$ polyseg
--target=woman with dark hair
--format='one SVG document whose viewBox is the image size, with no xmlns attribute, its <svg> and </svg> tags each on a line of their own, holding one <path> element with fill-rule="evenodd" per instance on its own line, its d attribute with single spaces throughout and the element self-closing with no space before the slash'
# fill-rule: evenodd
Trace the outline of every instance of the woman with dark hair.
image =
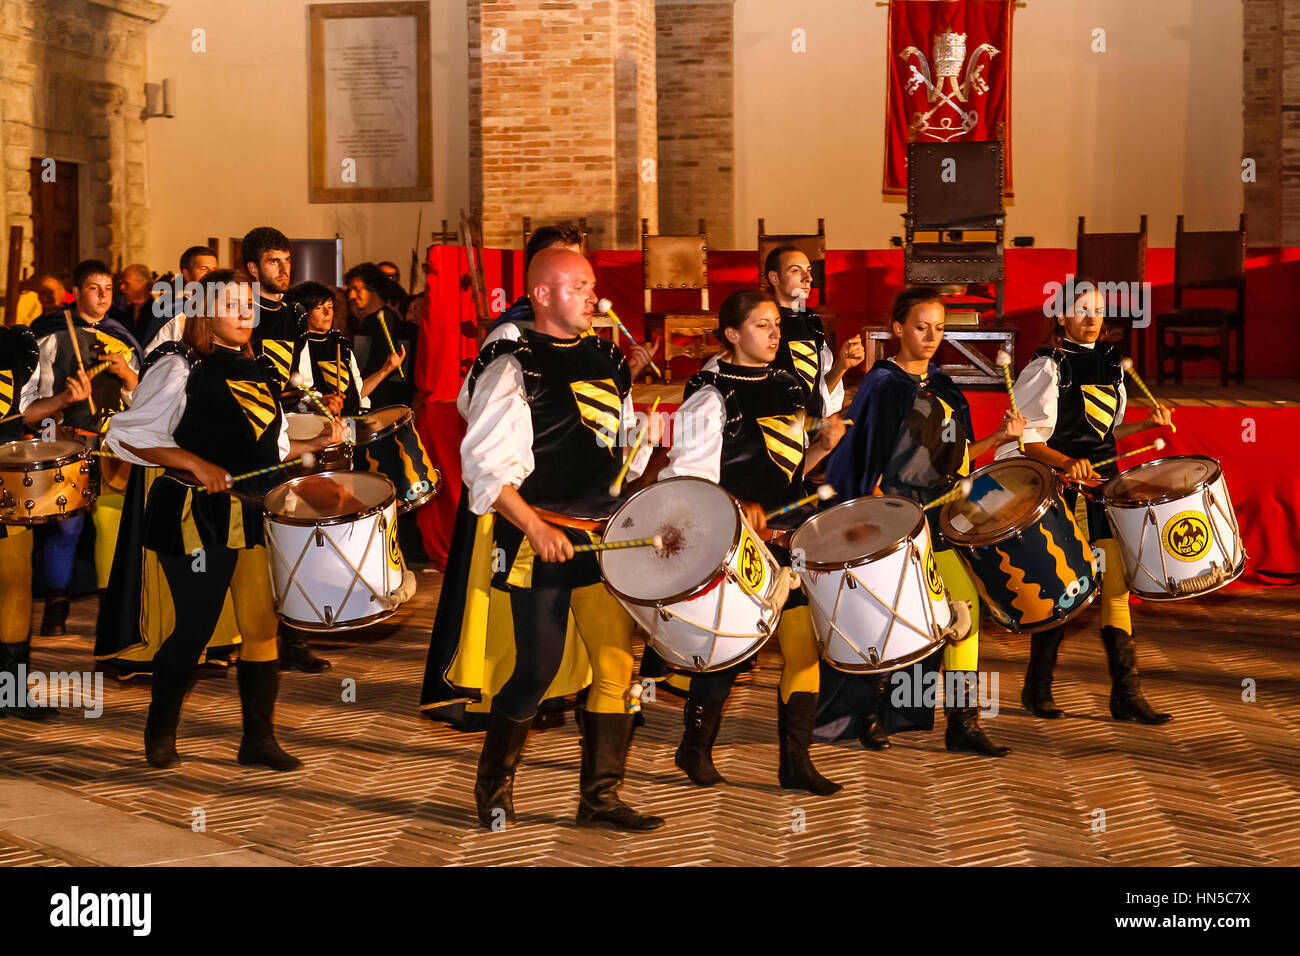
<svg viewBox="0 0 1300 956">
<path fill-rule="evenodd" d="M 1014 387 L 1016 402 L 1028 420 L 1023 434 L 1026 455 L 1059 470 L 1075 481 L 1086 482 L 1111 478 L 1120 471 L 1116 462 L 1094 469 L 1093 462 L 1116 457 L 1116 439 L 1171 423 L 1171 410 L 1157 405 L 1143 421 L 1122 423 L 1127 403 L 1121 354 L 1115 346 L 1105 344 L 1105 303 L 1096 283 L 1077 277 L 1051 309 L 1055 317 L 1051 345 L 1040 349 L 1019 376 Z M 1155 711 L 1141 694 L 1123 559 L 1101 502 L 1083 495 L 1077 488 L 1066 488 L 1066 500 L 1089 539 L 1105 558 L 1101 570 L 1101 635 L 1112 681 L 1110 709 L 1114 719 L 1161 725 L 1172 717 Z M 1053 719 L 1063 715 L 1052 698 L 1053 671 L 1065 630 L 1063 626 L 1032 635 L 1021 704 L 1039 718 Z M 999 458 L 1015 453 L 1014 445 L 999 449 Z"/>
<path fill-rule="evenodd" d="M 370 408 L 369 396 L 381 382 L 400 366 L 401 354 L 389 354 L 376 372 L 363 380 L 352 348 L 343 332 L 335 327 L 334 291 L 318 282 L 304 282 L 290 290 L 286 298 L 300 306 L 304 313 L 304 329 L 298 340 L 294 364 L 304 382 L 313 384 L 323 397 L 323 403 L 334 416 L 354 416 Z"/>
<path fill-rule="evenodd" d="M 970 469 L 970 461 L 1007 439 L 1018 436 L 1025 420 L 1008 412 L 997 434 L 975 441 L 968 402 L 949 376 L 932 359 L 943 339 L 945 311 L 941 294 L 932 288 L 912 287 L 900 291 L 892 307 L 891 326 L 900 346 L 896 356 L 876 362 L 857 391 L 847 417 L 855 423 L 852 434 L 827 463 L 827 478 L 843 500 L 880 493 L 903 496 L 923 506 L 948 492 Z M 944 648 L 941 663 L 950 676 L 945 685 L 956 690 L 956 699 L 945 699 L 945 746 L 951 751 L 1001 757 L 1010 751 L 990 741 L 978 722 L 979 599 L 976 587 L 958 556 L 941 538 L 936 508 L 926 512 L 937 569 L 952 597 L 969 605 L 971 629 L 967 637 Z M 818 725 L 856 732 L 864 747 L 877 750 L 889 748 L 888 731 L 909 726 L 927 728 L 933 725 L 932 707 L 894 708 L 889 703 L 889 673 L 861 677 L 828 671 Z M 937 654 L 922 663 L 935 667 Z"/>
<path fill-rule="evenodd" d="M 414 374 L 419 329 L 402 317 L 391 303 L 401 301 L 404 295 L 400 287 L 373 263 L 362 263 L 346 272 L 344 282 L 352 315 L 358 322 L 354 342 L 361 375 L 367 379 L 379 374 L 380 379 L 371 394 L 371 402 L 377 407 L 393 405 L 413 406 L 415 397 Z M 400 368 L 400 374 L 390 374 Z"/>
<path fill-rule="evenodd" d="M 770 293 L 747 289 L 730 295 L 721 306 L 717 335 L 725 348 L 715 369 L 698 372 L 687 383 L 668 460 L 658 477 L 691 476 L 713 480 L 738 499 L 748 521 L 765 539 L 798 526 L 808 515 L 806 509 L 785 515 L 768 526 L 764 514 L 805 496 L 805 474 L 817 466 L 845 433 L 838 418 L 827 419 L 810 444 L 805 429 L 807 391 L 797 377 L 772 365 L 781 340 L 780 311 Z M 780 786 L 829 796 L 842 788 L 815 771 L 809 752 L 817 706 L 819 657 L 806 600 L 798 589 L 792 590 L 776 630 L 784 661 L 778 699 L 778 730 L 780 738 Z M 700 787 L 725 782 L 712 763 L 712 752 L 726 699 L 742 664 L 719 672 L 692 675 L 684 716 L 685 730 L 676 755 L 676 763 Z M 786 567 L 790 561 L 789 548 L 770 540 L 771 553 Z"/>
<path fill-rule="evenodd" d="M 274 612 L 259 493 L 277 478 L 235 482 L 231 476 L 259 469 L 342 440 L 342 427 L 333 421 L 310 441 L 290 441 L 277 400 L 279 379 L 268 360 L 254 360 L 249 343 L 252 330 L 251 286 L 227 269 L 205 275 L 200 315 L 186 321 L 183 340 L 189 350 L 175 349 L 161 357 L 143 380 L 131 409 L 112 418 L 105 447 L 135 465 L 160 465 L 168 470 L 149 486 L 144 518 L 143 547 L 154 553 L 167 582 L 174 628 L 153 657 L 152 700 L 145 730 L 146 758 L 152 767 L 169 767 L 179 762 L 175 737 L 185 694 L 197 664 L 216 627 L 229 592 L 242 637 L 238 675 L 244 729 L 238 763 L 291 771 L 301 763 L 280 749 L 273 732 L 273 709 L 278 690 L 277 618 Z"/>
</svg>

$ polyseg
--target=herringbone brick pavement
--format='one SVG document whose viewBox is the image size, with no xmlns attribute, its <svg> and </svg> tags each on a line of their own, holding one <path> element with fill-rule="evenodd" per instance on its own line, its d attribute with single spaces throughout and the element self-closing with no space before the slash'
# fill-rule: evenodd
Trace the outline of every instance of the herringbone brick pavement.
<svg viewBox="0 0 1300 956">
<path fill-rule="evenodd" d="M 278 716 L 280 742 L 307 762 L 303 771 L 284 775 L 238 767 L 239 707 L 234 677 L 201 680 L 187 702 L 180 738 L 183 767 L 154 771 L 143 762 L 141 737 L 149 692 L 147 683 L 106 681 L 106 707 L 98 720 L 66 712 L 53 724 L 0 720 L 3 768 L 75 790 L 135 814 L 187 828 L 202 809 L 208 832 L 310 864 L 915 865 L 919 864 L 1300 865 L 1300 604 L 1295 591 L 1240 589 L 1175 604 L 1134 606 L 1145 691 L 1177 719 L 1159 728 L 1112 722 L 1096 611 L 1074 628 L 1061 653 L 1056 698 L 1069 716 L 1055 721 L 1033 720 L 1018 706 L 1027 643 L 988 624 L 982 639 L 982 668 L 997 675 L 998 715 L 983 718 L 993 738 L 1014 748 L 1003 761 L 946 753 L 940 716 L 934 732 L 898 735 L 887 753 L 864 752 L 857 743 L 815 747 L 818 768 L 846 786 L 843 794 L 826 799 L 784 791 L 776 785 L 775 690 L 780 661 L 774 644 L 751 681 L 736 687 L 717 745 L 717 763 L 731 785 L 712 789 L 692 788 L 672 763 L 680 727 L 680 702 L 661 692 L 636 740 L 624 794 L 637 807 L 665 815 L 669 826 L 647 836 L 575 828 L 578 741 L 573 723 L 532 736 L 515 788 L 519 823 L 505 833 L 482 832 L 473 818 L 472 784 L 480 738 L 420 718 L 415 710 L 439 576 L 425 574 L 420 592 L 393 622 L 344 639 L 312 642 L 335 666 L 323 675 L 284 674 Z M 95 599 L 76 602 L 68 638 L 37 639 L 33 667 L 49 671 L 88 668 Z M 61 861 L 0 834 L 0 865 L 49 864 Z M 356 681 L 356 703 L 344 703 L 344 680 Z"/>
</svg>

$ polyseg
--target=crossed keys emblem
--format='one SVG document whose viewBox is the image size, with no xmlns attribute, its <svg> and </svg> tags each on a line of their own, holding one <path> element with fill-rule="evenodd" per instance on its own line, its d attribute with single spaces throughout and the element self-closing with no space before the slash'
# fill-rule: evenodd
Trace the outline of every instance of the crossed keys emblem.
<svg viewBox="0 0 1300 956">
<path fill-rule="evenodd" d="M 935 36 L 933 46 L 935 66 L 933 75 L 924 53 L 915 46 L 907 46 L 898 55 L 908 66 L 909 73 L 904 86 L 910 96 L 923 86 L 927 89 L 928 102 L 933 104 L 927 112 L 915 112 L 908 128 L 914 137 L 924 136 L 947 143 L 969 133 L 976 127 L 979 117 L 973 103 L 974 96 L 987 94 L 989 87 L 984 74 L 991 61 L 1000 51 L 987 42 L 977 47 L 967 62 L 965 34 L 946 32 Z M 936 113 L 949 107 L 957 116 L 943 115 L 933 122 Z M 964 77 L 958 82 L 964 64 Z"/>
</svg>

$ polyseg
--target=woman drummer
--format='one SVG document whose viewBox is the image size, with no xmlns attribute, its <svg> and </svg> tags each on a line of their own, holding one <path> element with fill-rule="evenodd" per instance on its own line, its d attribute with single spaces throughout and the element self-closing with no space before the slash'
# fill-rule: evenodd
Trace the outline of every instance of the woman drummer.
<svg viewBox="0 0 1300 956">
<path fill-rule="evenodd" d="M 1141 421 L 1123 423 L 1126 399 L 1121 353 L 1104 341 L 1105 303 L 1095 283 L 1075 278 L 1071 295 L 1068 285 L 1060 294 L 1072 298 L 1066 308 L 1056 308 L 1052 345 L 1039 350 L 1020 375 L 1014 387 L 1015 401 L 1028 420 L 1024 432 L 1025 454 L 1065 473 L 1074 482 L 1094 482 L 1115 476 L 1119 470 L 1115 462 L 1095 469 L 1092 463 L 1115 457 L 1117 439 L 1171 423 L 1172 410 L 1158 405 Z M 1114 719 L 1161 725 L 1172 715 L 1156 712 L 1142 696 L 1122 557 L 1101 501 L 1068 486 L 1065 497 L 1095 548 L 1101 550 L 1101 634 L 1112 682 L 1110 709 Z M 1033 635 L 1021 703 L 1033 715 L 1051 720 L 1063 714 L 1052 699 L 1052 682 L 1057 653 L 1065 632 L 1063 626 Z M 1015 454 L 1015 445 L 1001 447 L 999 457 Z"/>
<path fill-rule="evenodd" d="M 876 362 L 856 394 L 848 416 L 855 424 L 852 434 L 828 461 L 827 478 L 843 500 L 878 493 L 902 496 L 924 505 L 945 494 L 970 470 L 970 462 L 1003 441 L 1019 435 L 1025 419 L 1007 412 L 997 434 L 975 441 L 968 402 L 950 377 L 931 361 L 944 335 L 945 311 L 941 295 L 932 288 L 906 288 L 897 295 L 891 311 L 892 329 L 900 344 L 896 356 Z M 993 743 L 978 722 L 979 599 L 976 587 L 959 557 L 940 537 L 937 508 L 926 511 L 937 570 L 952 597 L 969 605 L 971 628 L 967 637 L 944 648 L 946 747 L 951 751 L 1002 758 L 1010 749 Z M 828 680 L 819 727 L 853 717 L 863 746 L 879 750 L 890 746 L 887 729 L 889 674 L 858 677 L 835 672 Z M 926 706 L 917 724 L 928 727 L 933 716 Z"/>
<path fill-rule="evenodd" d="M 807 516 L 794 512 L 768 525 L 764 513 L 805 496 L 804 475 L 818 464 L 845 433 L 839 418 L 826 419 L 810 445 L 804 431 L 806 393 L 797 377 L 772 366 L 780 343 L 780 313 L 775 299 L 765 291 L 747 290 L 731 294 L 720 308 L 718 334 L 724 349 L 716 369 L 699 372 L 688 381 L 667 463 L 658 477 L 695 476 L 713 481 L 737 498 L 748 521 L 762 537 L 794 528 Z M 779 782 L 781 786 L 829 796 L 842 788 L 815 771 L 809 753 L 817 705 L 819 661 L 809 610 L 801 591 L 793 590 L 776 630 L 784 660 L 778 698 L 778 724 L 780 744 Z M 711 786 L 724 780 L 712 764 L 712 746 L 718 732 L 723 706 L 741 665 L 718 672 L 692 675 L 685 711 L 685 730 L 675 761 L 697 785 Z M 768 545 L 777 561 L 789 566 L 789 550 L 774 540 Z"/>
<path fill-rule="evenodd" d="M 242 638 L 237 677 L 244 725 L 238 763 L 285 771 L 302 764 L 280 748 L 273 733 L 273 710 L 278 691 L 277 631 L 263 531 L 261 494 L 278 479 L 273 475 L 236 483 L 231 476 L 265 468 L 342 440 L 342 425 L 332 422 L 312 441 L 290 441 L 276 398 L 279 382 L 273 370 L 253 358 L 248 343 L 252 331 L 251 288 L 228 269 L 211 272 L 203 279 L 203 315 L 186 323 L 183 342 L 191 351 L 165 355 L 143 380 L 131 409 L 114 417 L 105 443 L 111 451 L 136 464 L 165 466 L 167 470 L 149 488 L 144 520 L 144 547 L 154 551 L 169 587 L 176 625 L 154 657 L 152 699 L 145 730 L 146 759 L 155 768 L 179 763 L 175 737 L 185 693 L 197 663 L 216 626 L 229 590 Z"/>
</svg>

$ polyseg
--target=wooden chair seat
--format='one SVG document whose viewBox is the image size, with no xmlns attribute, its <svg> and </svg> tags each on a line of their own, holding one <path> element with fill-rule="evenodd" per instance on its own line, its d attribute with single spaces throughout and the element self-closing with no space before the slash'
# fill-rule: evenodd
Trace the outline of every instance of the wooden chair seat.
<svg viewBox="0 0 1300 956">
<path fill-rule="evenodd" d="M 1176 331 L 1186 334 L 1192 334 L 1198 330 L 1208 334 L 1217 334 L 1225 328 L 1238 324 L 1239 316 L 1233 309 L 1205 307 L 1204 308 L 1188 308 L 1162 313 L 1157 316 L 1157 328 L 1167 331 Z"/>
<path fill-rule="evenodd" d="M 665 383 L 670 383 L 672 379 L 671 361 L 676 357 L 686 357 L 698 360 L 703 360 L 722 351 L 721 346 L 714 335 L 718 321 L 716 313 L 692 310 L 675 310 L 667 312 L 652 312 L 645 315 L 646 333 L 659 332 L 663 345 L 663 360 L 661 366 Z"/>
<path fill-rule="evenodd" d="M 1157 382 L 1164 385 L 1168 358 L 1173 360 L 1175 382 L 1182 385 L 1183 359 L 1215 358 L 1219 362 L 1221 385 L 1226 387 L 1230 379 L 1245 384 L 1246 222 L 1242 213 L 1236 230 L 1194 232 L 1185 230 L 1183 215 L 1177 217 L 1175 240 L 1174 310 L 1156 316 Z M 1185 303 L 1186 292 L 1203 293 L 1211 290 L 1235 292 L 1236 308 L 1193 306 Z M 1219 339 L 1216 345 L 1183 342 L 1184 337 Z M 1233 338 L 1236 342 L 1236 362 L 1230 365 Z"/>
</svg>

